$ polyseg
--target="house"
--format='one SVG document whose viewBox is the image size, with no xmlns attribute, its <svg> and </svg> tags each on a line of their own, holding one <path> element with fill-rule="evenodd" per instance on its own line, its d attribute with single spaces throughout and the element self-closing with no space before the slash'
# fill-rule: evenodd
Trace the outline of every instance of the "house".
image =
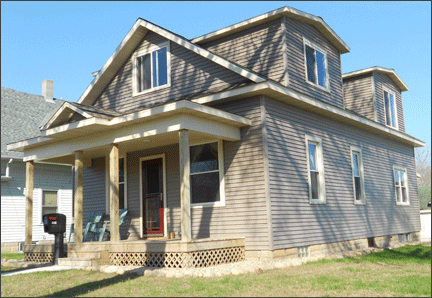
<svg viewBox="0 0 432 298">
<path fill-rule="evenodd" d="M 53 98 L 53 80 L 43 80 L 43 96 L 26 93 L 7 88 L 1 87 L 1 246 L 2 252 L 15 252 L 22 249 L 20 244 L 24 244 L 25 233 L 25 182 L 26 165 L 23 159 L 23 152 L 7 151 L 6 144 L 24 139 L 36 137 L 40 134 L 39 129 L 65 101 Z M 67 215 L 68 222 L 72 223 L 72 182 L 73 174 L 71 165 L 48 164 L 38 161 L 35 165 L 34 187 L 33 192 L 34 196 L 32 229 L 33 235 L 32 241 L 36 242 L 53 239 L 52 235 L 44 233 L 42 222 L 42 215 L 51 212 L 59 212 Z"/>
<path fill-rule="evenodd" d="M 99 243 L 83 243 L 80 233 L 76 234 L 75 243 L 68 244 L 68 250 L 75 253 L 91 249 L 107 250 L 111 264 L 148 264 L 148 258 L 157 255 L 162 261 L 154 266 L 177 266 L 189 258 L 195 258 L 193 266 L 207 258 L 239 260 L 243 258 L 270 258 L 287 255 L 310 255 L 319 250 L 332 251 L 387 244 L 391 241 L 417 239 L 420 231 L 419 206 L 415 175 L 414 148 L 424 146 L 423 142 L 405 133 L 401 93 L 409 89 L 393 69 L 373 67 L 346 74 L 341 74 L 341 56 L 351 49 L 321 18 L 289 7 L 284 7 L 190 40 L 140 18 L 137 21 L 76 103 L 65 102 L 43 127 L 40 136 L 8 145 L 9 150 L 23 152 L 29 168 L 27 175 L 31 182 L 33 161 L 41 161 L 75 165 L 75 229 L 81 230 L 90 211 L 104 211 L 110 220 L 110 240 Z M 118 211 L 123 208 L 128 208 L 129 224 L 118 227 Z M 44 250 L 28 245 L 27 256 Z M 174 233 L 176 239 L 165 239 Z M 27 244 L 32 234 L 27 234 Z"/>
</svg>

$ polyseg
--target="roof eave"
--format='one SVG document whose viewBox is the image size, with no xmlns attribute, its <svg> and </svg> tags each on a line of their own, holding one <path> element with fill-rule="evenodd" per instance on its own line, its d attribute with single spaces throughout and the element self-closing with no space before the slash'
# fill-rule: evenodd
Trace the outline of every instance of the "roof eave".
<svg viewBox="0 0 432 298">
<path fill-rule="evenodd" d="M 280 8 L 258 16 L 215 31 L 195 38 L 190 41 L 193 43 L 200 44 L 226 36 L 230 34 L 244 30 L 272 20 L 282 16 L 285 16 L 304 21 L 314 26 L 334 44 L 342 54 L 350 52 L 350 48 L 334 31 L 322 18 L 310 14 L 287 6 Z"/>
<path fill-rule="evenodd" d="M 394 69 L 390 69 L 378 66 L 374 66 L 376 67 L 372 67 L 359 70 L 350 72 L 348 73 L 342 74 L 342 79 L 346 79 L 362 75 L 367 73 L 371 73 L 375 71 L 383 73 L 389 76 L 396 85 L 400 88 L 401 92 L 408 91 L 410 91 L 408 87 L 398 75 Z"/>
</svg>

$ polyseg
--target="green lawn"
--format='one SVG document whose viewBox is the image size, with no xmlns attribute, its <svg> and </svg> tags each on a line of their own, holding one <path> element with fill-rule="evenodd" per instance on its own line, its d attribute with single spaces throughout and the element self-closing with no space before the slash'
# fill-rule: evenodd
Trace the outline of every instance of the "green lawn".
<svg viewBox="0 0 432 298">
<path fill-rule="evenodd" d="M 169 279 L 164 277 L 150 276 L 139 276 L 108 274 L 78 270 L 73 270 L 58 272 L 43 272 L 5 277 L 1 278 L 1 296 L 133 296 L 426 296 L 431 297 L 431 245 L 408 245 L 403 247 L 362 256 L 333 260 L 324 260 L 308 263 L 302 266 L 266 271 L 259 273 L 228 276 L 221 278 L 193 278 Z"/>
</svg>

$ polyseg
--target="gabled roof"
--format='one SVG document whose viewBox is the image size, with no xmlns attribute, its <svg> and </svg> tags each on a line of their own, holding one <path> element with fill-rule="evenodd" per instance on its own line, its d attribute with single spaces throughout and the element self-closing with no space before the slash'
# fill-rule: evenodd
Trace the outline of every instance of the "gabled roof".
<svg viewBox="0 0 432 298">
<path fill-rule="evenodd" d="M 44 97 L 40 95 L 31 94 L 18 91 L 9 88 L 1 87 L 1 157 L 14 158 L 12 157 L 21 158 L 23 153 L 7 151 L 7 144 L 21 140 L 36 137 L 40 135 L 39 127 L 43 119 L 48 115 L 52 115 L 61 105 L 65 101 L 56 99 L 54 102 L 49 102 L 45 101 Z"/>
<path fill-rule="evenodd" d="M 322 18 L 296 9 L 291 7 L 287 6 L 280 8 L 244 21 L 192 39 L 191 42 L 195 44 L 202 44 L 236 32 L 242 31 L 248 28 L 256 26 L 260 24 L 265 23 L 282 16 L 286 16 L 295 19 L 311 24 L 327 38 L 335 47 L 339 49 L 341 53 L 347 53 L 351 50 L 346 43 L 330 28 Z"/>
<path fill-rule="evenodd" d="M 374 66 L 374 67 L 367 68 L 343 74 L 341 79 L 346 79 L 362 75 L 368 73 L 374 72 L 374 71 L 383 73 L 389 76 L 390 79 L 400 88 L 402 92 L 405 91 L 409 91 L 408 87 L 397 74 L 394 69 L 390 69 L 378 66 Z"/>
<path fill-rule="evenodd" d="M 50 128 L 59 124 L 63 124 L 69 120 L 73 115 L 78 114 L 85 118 L 94 118 L 110 119 L 114 117 L 120 116 L 123 114 L 116 111 L 102 108 L 93 106 L 70 102 L 64 102 L 62 106 L 55 112 L 43 126 L 42 129 L 45 130 Z"/>
<path fill-rule="evenodd" d="M 120 68 L 129 57 L 141 41 L 148 31 L 152 31 L 173 42 L 226 68 L 256 83 L 265 81 L 267 79 L 250 70 L 206 50 L 197 45 L 192 43 L 185 38 L 143 19 L 139 18 L 114 52 L 102 68 L 98 71 L 93 80 L 79 99 L 77 103 L 89 105 L 92 104 L 115 75 Z"/>
</svg>

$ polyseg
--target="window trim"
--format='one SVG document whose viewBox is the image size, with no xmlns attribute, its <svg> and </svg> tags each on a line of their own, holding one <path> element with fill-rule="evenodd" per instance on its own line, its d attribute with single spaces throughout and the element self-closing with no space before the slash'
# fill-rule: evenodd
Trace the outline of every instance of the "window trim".
<svg viewBox="0 0 432 298">
<path fill-rule="evenodd" d="M 407 168 L 402 167 L 397 165 L 393 165 L 393 169 L 392 173 L 393 177 L 393 184 L 394 194 L 395 204 L 397 205 L 406 206 L 410 206 L 409 186 L 408 185 L 408 177 Z M 405 204 L 403 201 L 399 202 L 397 201 L 396 186 L 396 182 L 394 178 L 395 175 L 394 174 L 395 171 L 402 171 L 404 174 L 404 178 L 406 182 L 406 187 L 407 201 Z M 401 193 L 401 197 L 402 199 L 402 195 Z"/>
<path fill-rule="evenodd" d="M 312 42 L 303 37 L 303 50 L 304 62 L 305 80 L 307 83 L 320 89 L 325 91 L 330 92 L 330 83 L 328 67 L 328 58 L 327 51 L 323 49 L 323 48 Z M 306 45 L 314 49 L 315 51 L 315 57 L 314 72 L 316 79 L 317 80 L 318 80 L 318 69 L 316 59 L 316 50 L 320 51 L 324 56 L 325 63 L 326 79 L 326 87 L 321 86 L 317 83 L 312 82 L 308 80 L 307 67 L 306 46 Z"/>
<path fill-rule="evenodd" d="M 157 45 L 150 46 L 144 50 L 138 51 L 133 54 L 132 59 L 132 92 L 133 96 L 137 96 L 161 89 L 166 88 L 171 86 L 171 63 L 170 46 L 170 42 L 166 41 Z M 147 89 L 137 93 L 137 58 L 145 55 L 150 54 L 151 76 L 151 83 L 153 87 L 153 57 L 152 53 L 155 51 L 167 47 L 167 84 Z"/>
<path fill-rule="evenodd" d="M 322 141 L 320 138 L 311 136 L 309 135 L 305 135 L 305 139 L 307 168 L 308 185 L 309 203 L 312 204 L 326 204 L 326 199 L 325 178 L 324 164 L 323 153 Z M 308 148 L 309 142 L 316 143 L 317 145 L 317 164 L 319 171 L 319 199 L 312 199 L 312 191 L 310 175 L 309 146 Z"/>
<path fill-rule="evenodd" d="M 40 224 L 43 224 L 43 217 L 42 213 L 43 207 L 43 195 L 44 191 L 56 192 L 57 196 L 57 212 L 55 213 L 61 213 L 61 202 L 60 189 L 56 189 L 42 188 L 44 189 L 39 189 L 38 193 L 39 193 L 40 200 L 39 205 L 39 220 Z"/>
<path fill-rule="evenodd" d="M 200 145 L 212 143 L 217 142 L 218 144 L 218 150 L 219 180 L 220 181 L 219 186 L 219 191 L 220 201 L 215 202 L 199 203 L 192 203 L 192 197 L 190 198 L 191 204 L 190 202 L 191 208 L 200 208 L 212 206 L 215 207 L 225 207 L 225 191 L 224 168 L 224 163 L 223 144 L 223 140 L 214 140 L 212 141 L 207 141 L 202 143 L 198 143 L 190 144 L 190 147 Z M 213 172 L 217 172 L 215 171 L 210 171 Z M 190 176 L 194 174 L 190 174 Z M 208 173 L 210 172 L 205 172 Z"/>
<path fill-rule="evenodd" d="M 362 150 L 359 148 L 354 146 L 350 146 L 351 163 L 352 173 L 353 192 L 354 200 L 354 204 L 357 205 L 365 205 L 366 203 L 364 175 L 363 156 Z M 360 200 L 356 200 L 355 195 L 355 187 L 354 166 L 354 161 L 353 157 L 354 153 L 357 153 L 359 158 L 359 169 L 360 179 L 361 191 L 360 196 L 361 194 L 361 198 Z"/>
<path fill-rule="evenodd" d="M 109 203 L 110 201 L 109 175 L 109 156 L 105 156 L 105 190 L 106 194 L 105 199 L 105 211 L 106 215 L 110 215 L 110 208 Z M 124 209 L 127 209 L 128 204 L 127 203 L 127 170 L 126 161 L 127 163 L 126 155 L 121 155 L 120 157 L 119 155 L 119 160 L 123 158 L 124 160 Z"/>
<path fill-rule="evenodd" d="M 397 108 L 397 104 L 396 93 L 388 88 L 384 86 L 382 86 L 383 91 L 382 93 L 383 97 L 383 101 L 384 119 L 384 125 L 392 129 L 398 130 L 399 128 L 398 117 Z M 394 110 L 395 120 L 396 126 L 394 127 L 390 125 L 387 125 L 387 119 L 385 103 L 385 92 L 386 92 L 393 95 L 394 101 Z"/>
</svg>

